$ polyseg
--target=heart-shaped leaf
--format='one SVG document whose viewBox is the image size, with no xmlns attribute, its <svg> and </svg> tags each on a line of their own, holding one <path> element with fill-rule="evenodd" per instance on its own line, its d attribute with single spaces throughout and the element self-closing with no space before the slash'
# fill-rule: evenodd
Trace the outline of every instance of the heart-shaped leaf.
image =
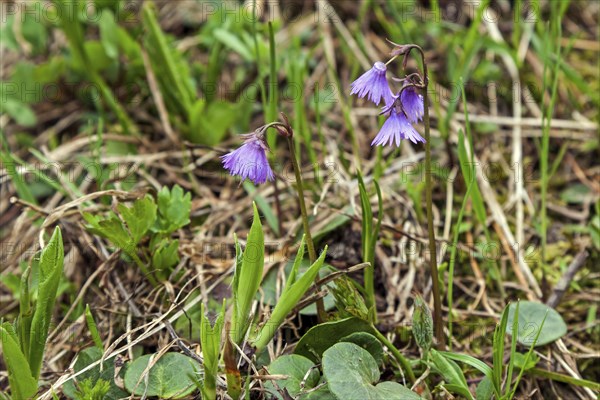
<svg viewBox="0 0 600 400">
<path fill-rule="evenodd" d="M 535 347 L 544 345 L 554 341 L 565 335 L 567 331 L 567 327 L 564 321 L 558 312 L 544 304 L 530 301 L 522 301 L 519 303 L 518 324 L 518 333 L 517 338 L 518 342 L 526 346 L 530 346 L 534 344 L 535 339 L 539 331 L 539 337 L 535 343 Z M 516 302 L 509 305 L 509 311 L 507 327 L 507 333 L 512 334 L 513 317 L 515 312 Z"/>
<path fill-rule="evenodd" d="M 395 382 L 383 382 L 378 384 L 380 373 L 377 363 L 368 351 L 353 343 L 345 342 L 340 342 L 327 349 L 323 355 L 323 372 L 328 384 L 329 390 L 339 399 L 391 400 L 417 400 L 422 398 L 407 388 Z"/>
<path fill-rule="evenodd" d="M 155 396 L 166 399 L 173 398 L 181 398 L 191 393 L 195 388 L 194 377 L 196 380 L 201 367 L 192 359 L 182 354 L 171 352 L 161 356 L 147 372 L 146 369 L 152 356 L 157 357 L 157 355 L 145 355 L 136 359 L 129 365 L 125 374 L 124 382 L 127 390 L 136 395 L 145 395 L 149 397 Z"/>
</svg>

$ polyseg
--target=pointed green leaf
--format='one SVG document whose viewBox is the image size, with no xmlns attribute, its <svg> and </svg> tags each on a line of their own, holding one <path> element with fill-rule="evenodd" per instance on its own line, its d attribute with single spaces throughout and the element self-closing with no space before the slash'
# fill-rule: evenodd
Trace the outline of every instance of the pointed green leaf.
<svg viewBox="0 0 600 400">
<path fill-rule="evenodd" d="M 299 301 L 314 281 L 324 262 L 327 249 L 326 246 L 320 256 L 303 275 L 284 291 L 272 312 L 271 316 L 268 321 L 264 324 L 259 334 L 255 340 L 255 347 L 259 350 L 265 347 L 269 342 L 290 311 L 297 305 Z"/>
<path fill-rule="evenodd" d="M 27 399 L 33 397 L 37 391 L 37 380 L 32 377 L 28 362 L 21 350 L 19 346 L 17 337 L 12 326 L 8 323 L 5 323 L 0 326 L 0 341 L 2 345 L 4 361 L 7 367 L 9 376 L 9 382 L 11 390 L 12 398 L 17 399 Z"/>
<path fill-rule="evenodd" d="M 253 222 L 248 235 L 246 246 L 243 252 L 241 263 L 237 265 L 234 277 L 234 301 L 236 304 L 236 312 L 232 334 L 232 339 L 235 343 L 239 344 L 244 337 L 249 324 L 251 304 L 259 288 L 262 277 L 264 265 L 264 235 L 260 219 L 256 205 L 253 202 L 254 217 Z"/>
<path fill-rule="evenodd" d="M 50 240 L 42 252 L 40 259 L 40 280 L 38 284 L 38 295 L 33 318 L 31 324 L 29 364 L 31 369 L 32 375 L 36 380 L 39 377 L 46 341 L 55 302 L 58 286 L 62 275 L 64 260 L 64 252 L 61 231 L 57 226 Z"/>
</svg>

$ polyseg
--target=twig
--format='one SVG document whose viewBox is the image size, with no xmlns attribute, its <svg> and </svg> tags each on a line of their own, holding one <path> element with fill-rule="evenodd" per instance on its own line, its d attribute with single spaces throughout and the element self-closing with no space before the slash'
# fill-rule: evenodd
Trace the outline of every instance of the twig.
<svg viewBox="0 0 600 400">
<path fill-rule="evenodd" d="M 584 264 L 587 259 L 589 255 L 588 251 L 585 249 L 578 253 L 569 266 L 556 285 L 551 295 L 546 303 L 549 307 L 554 308 L 559 304 L 562 298 L 569 286 L 575 275 Z"/>
</svg>

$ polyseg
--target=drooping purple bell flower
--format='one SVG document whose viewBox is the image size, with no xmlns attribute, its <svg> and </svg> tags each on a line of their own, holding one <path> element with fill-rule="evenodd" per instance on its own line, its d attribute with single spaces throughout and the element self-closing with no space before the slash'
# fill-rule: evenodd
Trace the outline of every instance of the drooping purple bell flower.
<svg viewBox="0 0 600 400">
<path fill-rule="evenodd" d="M 400 96 L 400 100 L 402 108 L 410 123 L 415 123 L 422 120 L 424 113 L 424 103 L 423 96 L 417 92 L 416 87 L 410 86 L 405 88 L 402 92 Z"/>
<path fill-rule="evenodd" d="M 351 90 L 350 95 L 355 94 L 360 98 L 366 98 L 379 106 L 382 98 L 384 100 L 384 104 L 387 105 L 391 104 L 395 98 L 389 86 L 386 76 L 387 66 L 382 62 L 378 61 L 373 66 L 373 67 L 358 78 L 351 84 Z"/>
<path fill-rule="evenodd" d="M 407 139 L 416 144 L 419 142 L 425 143 L 425 139 L 419 135 L 419 134 L 406 117 L 402 111 L 398 111 L 394 105 L 390 107 L 385 107 L 383 112 L 389 112 L 389 117 L 384 123 L 378 134 L 374 139 L 371 144 L 373 146 L 377 145 L 386 146 L 386 145 L 399 147 L 401 140 Z"/>
<path fill-rule="evenodd" d="M 243 180 L 248 179 L 252 181 L 256 184 L 260 184 L 274 180 L 274 175 L 267 159 L 266 151 L 268 150 L 268 146 L 265 141 L 263 132 L 257 130 L 257 132 L 244 135 L 246 139 L 241 147 L 221 157 L 224 168 L 229 171 L 230 175 L 235 175 L 240 176 Z"/>
</svg>

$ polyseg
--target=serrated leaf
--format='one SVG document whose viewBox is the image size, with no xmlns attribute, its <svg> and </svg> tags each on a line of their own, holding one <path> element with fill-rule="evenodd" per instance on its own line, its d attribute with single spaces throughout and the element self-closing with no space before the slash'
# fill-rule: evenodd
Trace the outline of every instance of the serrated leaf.
<svg viewBox="0 0 600 400">
<path fill-rule="evenodd" d="M 110 213 L 108 217 L 104 219 L 100 216 L 96 216 L 85 212 L 81 214 L 89 225 L 85 227 L 91 232 L 109 240 L 116 246 L 125 250 L 130 250 L 130 245 L 132 239 L 129 233 L 126 229 L 123 223 L 114 213 Z"/>
<path fill-rule="evenodd" d="M 110 399 L 120 399 L 128 396 L 127 392 L 119 388 L 114 381 L 114 376 L 115 372 L 113 359 L 102 362 L 102 370 L 99 365 L 82 373 L 76 378 L 79 383 L 87 379 L 93 384 L 101 380 L 109 382 L 110 386 L 109 390 L 105 398 Z M 103 351 L 96 347 L 90 347 L 81 351 L 78 355 L 73 367 L 74 371 L 78 372 L 102 358 Z M 68 397 L 72 399 L 78 399 L 77 392 L 74 382 L 70 380 L 63 385 L 63 393 Z"/>
<path fill-rule="evenodd" d="M 150 397 L 155 396 L 166 399 L 171 398 L 181 398 L 186 396 L 196 389 L 193 378 L 200 372 L 200 365 L 191 358 L 179 353 L 170 352 L 162 355 L 152 366 L 149 371 L 145 371 L 152 357 L 158 357 L 158 355 L 145 355 L 138 358 L 128 365 L 124 380 L 125 387 L 131 393 L 137 395 L 144 395 Z M 147 383 L 145 377 L 146 372 L 148 375 Z"/>
<path fill-rule="evenodd" d="M 168 187 L 164 186 L 158 194 L 157 202 L 158 206 L 158 218 L 153 228 L 154 231 L 168 234 L 173 232 L 190 223 L 191 201 L 191 193 L 185 192 L 179 185 L 175 185 L 170 192 Z"/>
<path fill-rule="evenodd" d="M 156 219 L 157 207 L 151 196 L 147 195 L 145 197 L 134 202 L 132 207 L 128 207 L 123 204 L 119 204 L 117 208 L 128 228 L 134 244 L 138 244 L 142 238 L 152 226 Z"/>
</svg>

